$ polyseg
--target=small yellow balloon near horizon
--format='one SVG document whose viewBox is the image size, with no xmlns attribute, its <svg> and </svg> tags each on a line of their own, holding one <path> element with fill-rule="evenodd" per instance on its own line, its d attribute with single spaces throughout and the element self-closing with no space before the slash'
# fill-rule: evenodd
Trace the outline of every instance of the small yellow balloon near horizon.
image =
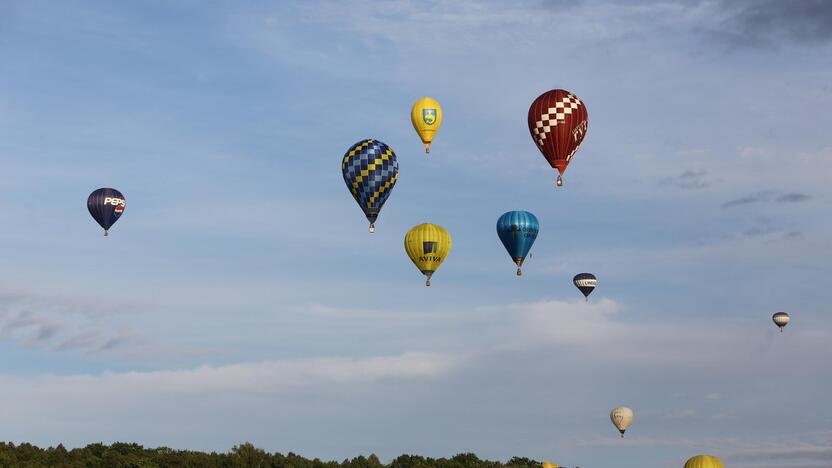
<svg viewBox="0 0 832 468">
<path fill-rule="evenodd" d="M 430 146 L 436 133 L 441 125 L 443 113 L 441 107 L 437 101 L 429 97 L 423 97 L 415 102 L 411 110 L 411 121 L 414 128 L 425 146 L 425 152 L 429 155 Z"/>
<path fill-rule="evenodd" d="M 691 458 L 685 463 L 684 468 L 724 468 L 724 465 L 720 459 L 714 456 L 710 455 L 698 455 Z"/>
<path fill-rule="evenodd" d="M 558 468 L 560 467 L 556 464 L 551 462 L 545 461 L 544 461 L 542 465 L 542 468 Z"/>
</svg>

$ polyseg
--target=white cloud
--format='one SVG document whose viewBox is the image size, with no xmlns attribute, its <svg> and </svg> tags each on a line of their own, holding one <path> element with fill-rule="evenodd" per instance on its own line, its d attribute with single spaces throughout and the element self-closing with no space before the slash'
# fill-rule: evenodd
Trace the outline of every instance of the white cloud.
<svg viewBox="0 0 832 468">
<path fill-rule="evenodd" d="M 788 365 L 794 357 L 772 352 L 771 333 L 754 333 L 753 330 L 769 330 L 767 317 L 759 322 L 747 320 L 722 320 L 717 327 L 705 320 L 674 320 L 638 319 L 629 316 L 627 308 L 611 299 L 601 298 L 591 302 L 550 300 L 504 306 L 505 313 L 516 316 L 515 333 L 509 328 L 504 334 L 505 344 L 516 347 L 543 347 L 578 353 L 583 359 L 603 363 L 624 363 L 633 367 L 644 366 L 677 368 L 682 366 L 703 367 L 711 369 L 727 369 L 740 367 L 745 371 Z M 815 351 L 824 347 L 831 334 L 827 328 L 809 330 L 790 330 L 800 335 L 791 344 L 791 351 L 799 353 L 803 368 L 809 373 L 824 361 Z M 673 317 L 673 311 L 667 311 L 668 317 Z"/>
<path fill-rule="evenodd" d="M 461 364 L 460 359 L 446 354 L 430 352 L 407 352 L 396 355 L 349 358 L 343 357 L 283 359 L 171 370 L 112 372 L 92 374 L 23 376 L 0 376 L 0 398 L 15 402 L 4 410 L 4 422 L 15 429 L 6 432 L 6 440 L 26 441 L 42 445 L 54 445 L 61 442 L 71 447 L 95 441 L 128 440 L 146 444 L 218 450 L 247 439 L 273 450 L 290 451 L 305 447 L 318 450 L 312 456 L 321 456 L 339 445 L 338 432 L 346 420 L 355 419 L 358 406 L 370 417 L 379 417 L 378 406 L 395 413 L 400 401 L 407 403 L 407 395 L 396 398 L 402 390 L 414 385 L 430 386 L 434 380 L 453 371 Z M 313 444 L 308 440 L 313 433 L 318 438 L 323 433 L 330 434 L 326 443 Z M 359 434 L 340 435 L 354 441 L 361 439 Z M 278 439 L 270 437 L 276 432 L 283 435 Z M 339 453 L 352 453 L 352 449 L 344 449 Z"/>
<path fill-rule="evenodd" d="M 57 406 L 74 401 L 89 404 L 104 401 L 114 402 L 137 399 L 149 402 L 161 395 L 170 393 L 185 394 L 218 394 L 231 391 L 245 393 L 296 391 L 300 388 L 324 384 L 346 384 L 387 379 L 429 378 L 445 374 L 461 364 L 460 358 L 445 354 L 428 352 L 407 352 L 399 355 L 349 359 L 340 357 L 326 358 L 291 359 L 241 363 L 222 366 L 202 366 L 189 369 L 152 371 L 106 372 L 100 374 L 56 375 L 44 375 L 32 377 L 0 376 L 5 396 L 34 403 L 41 399 Z M 57 388 L 63 389 L 59 395 L 53 391 Z"/>
</svg>

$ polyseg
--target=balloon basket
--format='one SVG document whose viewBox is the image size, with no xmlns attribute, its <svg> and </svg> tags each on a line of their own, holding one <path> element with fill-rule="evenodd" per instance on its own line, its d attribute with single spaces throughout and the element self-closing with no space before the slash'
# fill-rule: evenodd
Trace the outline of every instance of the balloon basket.
<svg viewBox="0 0 832 468">
<path fill-rule="evenodd" d="M 522 276 L 522 271 L 519 267 L 516 272 L 516 276 Z"/>
<path fill-rule="evenodd" d="M 425 285 L 427 287 L 429 287 L 431 284 L 431 280 L 433 272 L 434 271 L 429 271 L 425 273 L 424 273 L 426 278 Z"/>
<path fill-rule="evenodd" d="M 563 180 L 561 176 L 559 174 L 556 181 L 557 188 L 558 187 L 563 187 Z"/>
<path fill-rule="evenodd" d="M 371 233 L 375 233 L 375 228 L 374 224 L 371 224 L 368 229 L 368 232 Z"/>
</svg>

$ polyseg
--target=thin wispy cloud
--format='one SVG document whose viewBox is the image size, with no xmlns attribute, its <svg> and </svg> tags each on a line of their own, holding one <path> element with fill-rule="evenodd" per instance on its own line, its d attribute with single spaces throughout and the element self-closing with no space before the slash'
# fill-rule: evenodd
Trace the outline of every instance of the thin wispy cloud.
<svg viewBox="0 0 832 468">
<path fill-rule="evenodd" d="M 725 208 L 753 204 L 768 200 L 768 194 L 756 194 L 758 195 L 747 196 L 739 198 L 725 202 L 722 206 Z"/>
<path fill-rule="evenodd" d="M 746 205 L 766 203 L 775 203 L 780 204 L 799 203 L 807 201 L 813 198 L 809 195 L 797 192 L 778 193 L 776 192 L 766 191 L 734 199 L 721 204 L 723 208 L 728 208 Z"/>
<path fill-rule="evenodd" d="M 712 182 L 707 171 L 703 170 L 686 170 L 677 176 L 665 178 L 660 181 L 661 185 L 672 186 L 684 189 L 701 189 L 711 186 Z"/>
<path fill-rule="evenodd" d="M 802 193 L 793 192 L 789 192 L 781 195 L 774 199 L 775 202 L 780 203 L 797 203 L 809 200 L 813 197 Z"/>
<path fill-rule="evenodd" d="M 725 21 L 726 27 L 736 31 L 736 41 L 740 44 L 761 47 L 772 47 L 784 40 L 816 45 L 828 44 L 832 39 L 832 8 L 825 0 L 802 0 L 794 2 L 782 2 L 775 0 L 747 1 L 739 2 L 731 1 L 715 2 L 733 12 Z"/>
<path fill-rule="evenodd" d="M 129 342 L 136 335 L 126 328 L 116 329 L 119 317 L 128 312 L 134 312 L 135 306 L 126 304 L 107 304 L 56 296 L 49 296 L 32 293 L 3 291 L 0 295 L 0 338 L 9 341 L 21 341 L 24 345 L 57 352 L 74 351 L 90 354 L 95 354 L 112 351 Z"/>
</svg>

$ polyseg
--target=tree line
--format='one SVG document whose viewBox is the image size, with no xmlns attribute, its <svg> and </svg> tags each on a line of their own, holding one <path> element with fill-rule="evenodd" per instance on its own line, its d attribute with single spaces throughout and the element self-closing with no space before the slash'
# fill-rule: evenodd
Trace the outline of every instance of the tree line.
<svg viewBox="0 0 832 468">
<path fill-rule="evenodd" d="M 138 444 L 117 442 L 109 445 L 101 443 L 90 444 L 82 448 L 66 449 L 62 444 L 44 449 L 28 443 L 19 444 L 0 442 L 0 467 L 31 468 L 195 468 L 209 467 L 224 468 L 540 468 L 540 462 L 524 457 L 513 457 L 507 462 L 482 460 L 472 453 L 462 453 L 449 458 L 433 458 L 414 455 L 401 455 L 386 465 L 374 454 L 336 461 L 323 461 L 317 458 L 309 459 L 291 452 L 285 455 L 278 453 L 269 453 L 249 443 L 240 444 L 225 453 L 176 450 L 166 447 L 146 448 Z"/>
</svg>

